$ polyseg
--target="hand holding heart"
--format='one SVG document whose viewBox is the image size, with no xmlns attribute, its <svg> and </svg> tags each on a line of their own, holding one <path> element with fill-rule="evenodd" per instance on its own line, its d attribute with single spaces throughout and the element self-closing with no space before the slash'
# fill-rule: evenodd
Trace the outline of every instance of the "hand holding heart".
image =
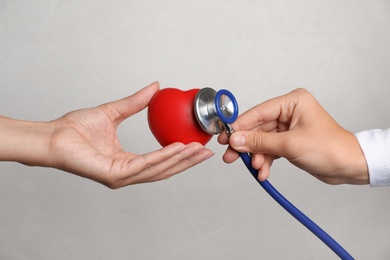
<svg viewBox="0 0 390 260">
<path fill-rule="evenodd" d="M 0 117 L 0 128 L 4 134 L 0 135 L 2 146 L 0 150 L 0 160 L 16 161 L 28 165 L 52 167 L 59 169 L 96 181 L 114 189 L 132 184 L 156 181 L 168 178 L 211 157 L 214 154 L 199 143 L 172 143 L 159 150 L 141 155 L 123 150 L 117 135 L 117 128 L 122 121 L 147 107 L 151 99 L 159 89 L 159 83 L 155 82 L 131 96 L 92 108 L 82 109 L 71 112 L 58 119 L 48 122 L 29 122 Z M 7 152 L 2 154 L 4 148 Z M 25 149 L 27 142 L 29 147 Z"/>
</svg>

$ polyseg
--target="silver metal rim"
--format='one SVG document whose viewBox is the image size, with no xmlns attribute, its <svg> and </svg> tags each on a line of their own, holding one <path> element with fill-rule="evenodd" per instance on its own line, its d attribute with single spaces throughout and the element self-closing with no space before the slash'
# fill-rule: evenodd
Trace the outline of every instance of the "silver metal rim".
<svg viewBox="0 0 390 260">
<path fill-rule="evenodd" d="M 222 132 L 224 128 L 222 123 L 216 115 L 215 108 L 215 104 L 214 100 L 217 92 L 213 89 L 208 87 L 204 87 L 197 94 L 194 101 L 194 109 L 197 120 L 202 129 L 206 132 L 212 135 L 216 135 Z"/>
</svg>

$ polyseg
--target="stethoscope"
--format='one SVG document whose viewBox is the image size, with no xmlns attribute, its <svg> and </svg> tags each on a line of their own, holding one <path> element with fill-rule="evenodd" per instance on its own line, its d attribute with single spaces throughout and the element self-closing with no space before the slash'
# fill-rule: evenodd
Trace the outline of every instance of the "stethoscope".
<svg viewBox="0 0 390 260">
<path fill-rule="evenodd" d="M 211 88 L 207 87 L 200 90 L 197 94 L 194 101 L 194 110 L 197 121 L 203 130 L 210 134 L 215 135 L 220 133 L 225 130 L 229 138 L 234 130 L 230 125 L 238 118 L 238 104 L 233 94 L 227 90 L 223 89 L 218 91 L 218 92 Z M 286 210 L 327 245 L 332 250 L 342 259 L 354 259 L 351 255 L 329 235 L 321 228 L 303 213 L 292 204 L 282 195 L 267 181 L 258 181 L 258 171 L 251 166 L 251 156 L 247 153 L 239 153 L 240 156 L 247 168 L 255 179 L 265 190 L 273 198 Z"/>
</svg>

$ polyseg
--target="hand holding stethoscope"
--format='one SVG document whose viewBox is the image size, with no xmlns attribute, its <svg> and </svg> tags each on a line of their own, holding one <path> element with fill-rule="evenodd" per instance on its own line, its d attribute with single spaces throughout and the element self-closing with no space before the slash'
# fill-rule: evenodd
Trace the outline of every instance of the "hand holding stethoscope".
<svg viewBox="0 0 390 260">
<path fill-rule="evenodd" d="M 234 131 L 230 124 L 231 124 L 237 119 L 238 113 L 238 105 L 236 100 L 232 93 L 226 90 L 221 90 L 217 92 L 210 88 L 204 88 L 198 92 L 194 102 L 194 108 L 196 117 L 202 129 L 211 134 L 220 134 L 225 128 L 228 138 L 232 135 Z M 261 181 L 258 178 L 258 170 L 252 167 L 251 156 L 246 152 L 244 152 L 245 148 L 242 148 L 241 152 L 237 152 L 250 172 L 259 184 L 286 210 L 319 238 L 342 259 L 353 259 L 353 257 L 322 229 L 299 210 L 278 192 L 267 180 Z"/>
</svg>

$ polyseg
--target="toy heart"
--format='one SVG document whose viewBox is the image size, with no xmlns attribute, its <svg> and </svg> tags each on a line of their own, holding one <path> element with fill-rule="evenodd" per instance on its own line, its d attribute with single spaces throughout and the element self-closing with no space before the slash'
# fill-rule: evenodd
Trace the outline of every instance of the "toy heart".
<svg viewBox="0 0 390 260">
<path fill-rule="evenodd" d="M 198 142 L 204 145 L 213 137 L 204 131 L 203 131 L 197 122 L 194 111 L 194 99 L 199 90 L 200 89 L 195 89 L 184 91 L 173 88 L 161 89 L 154 95 L 149 104 L 148 111 L 148 118 L 149 128 L 159 143 L 163 146 L 176 142 L 181 142 L 185 144 L 193 142 Z"/>
</svg>

